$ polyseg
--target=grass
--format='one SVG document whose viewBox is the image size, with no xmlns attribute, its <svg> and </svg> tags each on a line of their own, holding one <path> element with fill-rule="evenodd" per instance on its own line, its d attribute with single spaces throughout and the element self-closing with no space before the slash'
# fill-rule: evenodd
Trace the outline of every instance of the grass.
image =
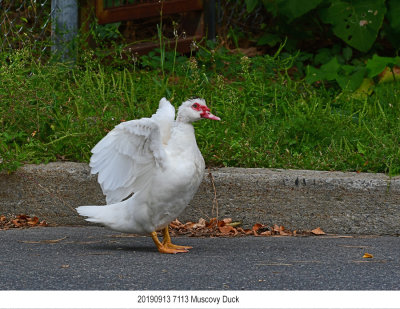
<svg viewBox="0 0 400 309">
<path fill-rule="evenodd" d="M 173 53 L 166 53 L 161 71 L 159 55 L 153 54 L 142 58 L 140 68 L 136 62 L 131 61 L 117 67 L 103 64 L 89 52 L 84 53 L 76 66 L 49 62 L 44 64 L 35 61 L 28 48 L 0 56 L 0 170 L 12 171 L 24 163 L 40 163 L 61 160 L 87 162 L 90 157 L 90 149 L 110 130 L 121 121 L 150 116 L 156 109 L 161 97 L 166 96 L 176 107 L 187 98 L 194 95 L 205 98 L 213 113 L 221 117 L 221 122 L 203 121 L 195 124 L 198 144 L 209 166 L 256 167 L 373 172 L 382 172 L 392 175 L 400 174 L 400 155 L 399 151 L 400 121 L 399 84 L 391 83 L 378 86 L 372 95 L 361 100 L 334 87 L 315 87 L 307 84 L 300 79 L 292 79 L 288 73 L 294 57 L 268 56 L 258 56 L 251 59 L 219 49 L 215 50 L 203 48 L 193 58 L 175 57 Z"/>
</svg>

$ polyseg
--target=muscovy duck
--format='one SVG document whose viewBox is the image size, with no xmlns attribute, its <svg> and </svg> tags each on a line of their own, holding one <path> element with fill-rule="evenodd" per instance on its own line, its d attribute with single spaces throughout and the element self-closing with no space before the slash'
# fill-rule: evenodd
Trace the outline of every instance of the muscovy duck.
<svg viewBox="0 0 400 309">
<path fill-rule="evenodd" d="M 180 246 L 172 244 L 168 229 L 168 224 L 179 216 L 194 196 L 202 180 L 205 167 L 205 162 L 198 148 L 192 123 L 201 119 L 221 120 L 212 114 L 203 99 L 197 98 L 182 102 L 175 121 L 175 109 L 166 98 L 161 98 L 157 112 L 150 118 L 144 118 L 120 123 L 103 138 L 92 150 L 93 155 L 90 160 L 91 174 L 98 174 L 98 181 L 106 198 L 107 206 L 83 206 L 76 208 L 79 214 L 86 217 L 88 221 L 102 224 L 116 231 L 139 234 L 150 234 L 160 253 L 173 253 L 188 252 L 189 246 Z M 159 240 L 156 231 L 163 230 L 163 243 Z"/>
</svg>

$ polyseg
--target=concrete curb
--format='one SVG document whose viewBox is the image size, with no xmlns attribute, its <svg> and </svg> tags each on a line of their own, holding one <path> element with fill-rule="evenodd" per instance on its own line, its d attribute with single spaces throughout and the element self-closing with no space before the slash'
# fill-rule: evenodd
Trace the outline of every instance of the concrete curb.
<svg viewBox="0 0 400 309">
<path fill-rule="evenodd" d="M 283 225 L 289 229 L 306 230 L 321 227 L 325 232 L 343 234 L 375 234 L 400 235 L 400 177 L 390 178 L 383 174 L 375 174 L 267 169 L 223 168 L 205 172 L 205 177 L 196 196 L 184 214 L 178 218 L 182 221 L 196 221 L 201 217 L 206 218 L 215 217 L 217 208 L 219 218 L 230 217 L 234 220 L 242 221 L 245 226 L 259 222 L 270 225 L 274 224 Z M 0 214 L 23 214 L 34 215 L 51 223 L 66 225 L 81 225 L 86 223 L 76 212 L 74 208 L 81 205 L 103 205 L 105 201 L 95 176 L 90 175 L 88 164 L 64 162 L 60 162 L 43 165 L 26 165 L 13 174 L 0 173 Z"/>
</svg>

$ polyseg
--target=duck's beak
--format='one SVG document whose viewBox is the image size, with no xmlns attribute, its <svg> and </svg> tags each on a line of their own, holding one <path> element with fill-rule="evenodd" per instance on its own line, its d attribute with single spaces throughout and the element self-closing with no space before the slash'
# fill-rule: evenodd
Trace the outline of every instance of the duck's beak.
<svg viewBox="0 0 400 309">
<path fill-rule="evenodd" d="M 209 108 L 207 107 L 203 107 L 203 112 L 200 114 L 202 118 L 214 120 L 220 121 L 221 120 L 220 118 L 216 116 L 211 113 Z"/>
</svg>

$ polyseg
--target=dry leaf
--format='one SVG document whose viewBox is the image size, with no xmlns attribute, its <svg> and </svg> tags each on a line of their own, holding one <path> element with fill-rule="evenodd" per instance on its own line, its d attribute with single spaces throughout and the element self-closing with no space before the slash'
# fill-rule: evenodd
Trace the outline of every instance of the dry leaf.
<svg viewBox="0 0 400 309">
<path fill-rule="evenodd" d="M 259 223 L 257 223 L 253 225 L 252 230 L 255 232 L 259 230 L 263 225 Z"/>
<path fill-rule="evenodd" d="M 171 228 L 179 228 L 185 226 L 177 219 L 173 221 L 169 224 Z"/>
<path fill-rule="evenodd" d="M 273 231 L 276 232 L 281 232 L 279 231 L 283 230 L 283 226 L 279 226 L 275 224 L 273 227 Z"/>
<path fill-rule="evenodd" d="M 212 228 L 216 226 L 217 226 L 217 220 L 216 218 L 212 218 L 206 225 L 207 228 Z"/>
<path fill-rule="evenodd" d="M 38 226 L 36 225 L 43 226 L 47 226 L 47 224 L 44 220 L 39 223 L 39 221 L 38 217 L 29 217 L 31 216 L 20 214 L 22 215 L 18 215 L 14 218 L 6 219 L 8 218 L 4 215 L 0 215 L 0 229 L 19 228 L 24 228 Z"/>
<path fill-rule="evenodd" d="M 279 235 L 284 236 L 289 236 L 293 234 L 283 231 L 285 230 L 280 230 L 279 233 Z"/>
<path fill-rule="evenodd" d="M 365 253 L 363 256 L 363 258 L 373 258 L 373 255 L 368 253 Z"/>
<path fill-rule="evenodd" d="M 228 225 L 229 224 L 232 222 L 232 218 L 226 218 L 222 220 L 224 223 Z"/>
<path fill-rule="evenodd" d="M 246 232 L 243 228 L 239 227 L 237 228 L 236 228 L 239 233 L 246 234 Z"/>
<path fill-rule="evenodd" d="M 319 227 L 317 228 L 312 230 L 311 232 L 315 235 L 325 235 L 326 233 Z"/>
<path fill-rule="evenodd" d="M 39 222 L 39 218 L 35 216 L 36 217 L 30 218 L 27 220 L 27 224 L 30 226 L 34 226 L 38 224 Z"/>
<path fill-rule="evenodd" d="M 228 225 L 224 225 L 224 226 L 218 228 L 221 233 L 224 234 L 237 233 L 236 229 Z"/>
<path fill-rule="evenodd" d="M 68 268 L 71 266 L 67 264 L 63 264 L 65 265 L 61 265 L 61 268 Z"/>
<path fill-rule="evenodd" d="M 249 229 L 246 229 L 245 232 L 246 235 L 250 235 L 253 234 L 253 231 Z"/>
<path fill-rule="evenodd" d="M 220 227 L 222 227 L 226 225 L 224 221 L 220 220 L 217 222 L 217 226 Z"/>
<path fill-rule="evenodd" d="M 205 219 L 201 218 L 198 223 L 194 224 L 192 227 L 193 229 L 204 228 L 206 226 L 206 222 Z"/>
<path fill-rule="evenodd" d="M 231 222 L 227 224 L 233 227 L 237 227 L 243 224 L 242 223 L 241 221 L 234 221 L 236 222 Z"/>
<path fill-rule="evenodd" d="M 192 222 L 182 223 L 177 219 L 170 223 L 169 225 L 171 236 L 184 235 L 195 237 L 202 237 L 207 236 L 211 237 L 224 236 L 245 236 L 249 235 L 260 236 L 300 236 L 325 235 L 321 228 L 317 228 L 311 231 L 301 231 L 297 230 L 293 231 L 287 229 L 283 226 L 275 225 L 272 227 L 258 223 L 254 224 L 251 229 L 244 229 L 238 225 L 243 224 L 239 221 L 234 222 L 232 218 L 225 218 L 221 220 L 217 220 L 217 218 L 212 218 L 208 221 L 202 218 L 196 223 Z"/>
<path fill-rule="evenodd" d="M 187 229 L 192 229 L 193 227 L 196 223 L 192 222 L 188 222 L 183 226 Z"/>
</svg>

